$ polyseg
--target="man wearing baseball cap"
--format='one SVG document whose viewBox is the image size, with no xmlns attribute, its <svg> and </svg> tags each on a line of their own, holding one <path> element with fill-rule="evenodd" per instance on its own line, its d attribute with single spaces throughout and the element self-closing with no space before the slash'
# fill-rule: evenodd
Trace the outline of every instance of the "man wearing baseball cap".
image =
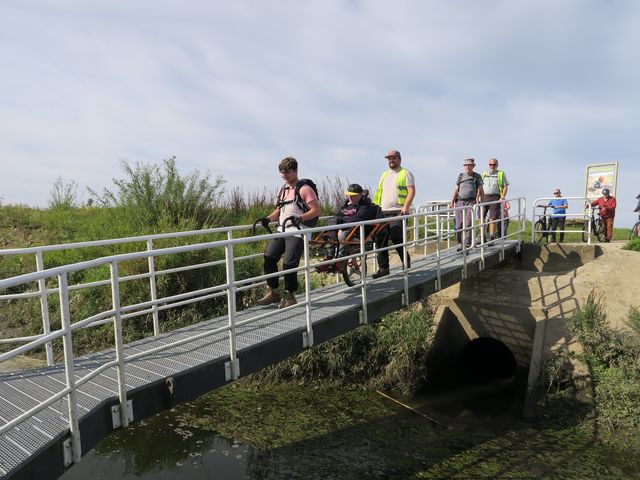
<svg viewBox="0 0 640 480">
<path fill-rule="evenodd" d="M 590 204 L 593 206 L 599 206 L 599 215 L 604 226 L 605 234 L 605 242 L 611 242 L 613 231 L 613 225 L 617 203 L 615 197 L 611 196 L 609 188 L 604 187 L 602 191 L 603 196 L 597 199 Z"/>
<path fill-rule="evenodd" d="M 459 174 L 449 207 L 469 207 L 479 202 L 483 201 L 484 196 L 483 185 L 483 180 L 480 174 L 473 171 L 475 164 L 474 158 L 468 158 L 463 161 L 464 171 Z M 465 238 L 465 246 L 469 248 L 473 236 L 471 226 L 471 208 L 459 208 L 454 212 L 455 218 L 456 234 L 459 245 L 458 250 L 462 250 L 463 240 Z M 463 230 L 464 227 L 469 230 Z"/>
<path fill-rule="evenodd" d="M 389 168 L 382 173 L 373 203 L 380 206 L 382 210 L 383 217 L 387 218 L 408 214 L 415 195 L 415 182 L 413 174 L 401 165 L 401 153 L 393 148 L 385 157 Z M 403 238 L 402 220 L 389 223 L 389 229 L 384 229 L 382 234 L 376 239 L 377 248 L 383 248 L 387 246 L 390 238 L 394 245 L 402 244 Z M 378 252 L 377 258 L 380 269 L 371 276 L 375 279 L 389 274 L 389 250 Z M 402 246 L 398 246 L 395 250 L 403 261 L 404 250 Z M 407 252 L 407 263 L 406 268 L 410 268 L 410 259 Z"/>
</svg>

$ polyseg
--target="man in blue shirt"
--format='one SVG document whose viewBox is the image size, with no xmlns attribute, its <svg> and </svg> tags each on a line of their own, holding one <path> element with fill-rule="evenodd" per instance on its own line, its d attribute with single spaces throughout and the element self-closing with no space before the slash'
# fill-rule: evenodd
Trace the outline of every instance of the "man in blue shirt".
<svg viewBox="0 0 640 480">
<path fill-rule="evenodd" d="M 554 192 L 554 198 L 550 200 L 548 206 L 553 208 L 550 221 L 551 237 L 551 242 L 556 242 L 556 231 L 559 227 L 561 231 L 559 235 L 559 242 L 562 243 L 564 239 L 564 234 L 566 215 L 566 209 L 569 207 L 566 199 L 561 198 L 561 192 L 558 187 Z"/>
</svg>

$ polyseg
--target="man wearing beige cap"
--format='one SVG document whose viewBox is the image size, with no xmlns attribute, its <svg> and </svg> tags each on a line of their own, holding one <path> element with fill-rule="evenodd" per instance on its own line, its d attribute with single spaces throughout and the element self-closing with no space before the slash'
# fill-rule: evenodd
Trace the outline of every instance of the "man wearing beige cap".
<svg viewBox="0 0 640 480">
<path fill-rule="evenodd" d="M 474 158 L 468 158 L 463 161 L 464 171 L 459 174 L 449 207 L 468 207 L 482 201 L 484 197 L 483 182 L 481 175 L 473 171 L 475 164 Z M 470 208 L 455 210 L 455 224 L 457 240 L 460 245 L 457 250 L 462 250 L 463 238 L 466 247 L 470 247 L 473 233 L 471 222 L 472 217 Z M 463 227 L 469 228 L 463 232 Z"/>
<path fill-rule="evenodd" d="M 391 217 L 408 214 L 415 195 L 415 183 L 413 174 L 401 165 L 401 155 L 399 151 L 391 149 L 385 157 L 388 163 L 388 169 L 382 173 L 373 203 L 380 206 L 384 217 Z M 382 248 L 387 246 L 390 238 L 395 246 L 403 242 L 402 220 L 389 223 L 389 227 L 376 241 L 377 248 Z M 371 276 L 374 278 L 378 278 L 389 274 L 389 250 L 378 252 L 378 257 L 379 270 Z M 399 246 L 395 250 L 403 261 L 403 246 Z M 406 268 L 410 268 L 410 259 L 407 252 L 407 263 Z"/>
</svg>

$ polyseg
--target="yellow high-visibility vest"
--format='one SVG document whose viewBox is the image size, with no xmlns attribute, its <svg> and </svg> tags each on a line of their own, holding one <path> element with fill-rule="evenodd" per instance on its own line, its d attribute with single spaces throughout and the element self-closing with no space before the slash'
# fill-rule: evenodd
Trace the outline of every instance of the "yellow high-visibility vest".
<svg viewBox="0 0 640 480">
<path fill-rule="evenodd" d="M 397 180 L 398 204 L 403 206 L 406 201 L 408 194 L 408 190 L 406 182 L 406 168 L 401 167 L 397 174 Z M 381 176 L 379 183 L 378 188 L 374 197 L 373 203 L 377 205 L 381 205 L 382 190 L 382 186 L 385 178 L 389 174 L 390 170 L 385 170 Z"/>
</svg>

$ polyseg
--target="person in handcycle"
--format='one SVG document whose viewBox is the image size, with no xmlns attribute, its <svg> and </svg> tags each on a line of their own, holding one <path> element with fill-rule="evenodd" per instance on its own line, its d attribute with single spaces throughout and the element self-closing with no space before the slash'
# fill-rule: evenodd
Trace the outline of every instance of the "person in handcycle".
<svg viewBox="0 0 640 480">
<path fill-rule="evenodd" d="M 335 215 L 337 225 L 375 219 L 380 216 L 380 207 L 373 204 L 368 195 L 368 191 L 363 189 L 360 185 L 355 183 L 349 185 L 344 194 L 348 197 Z M 325 250 L 325 257 L 322 262 L 353 254 L 360 249 L 360 228 L 356 226 L 351 228 L 326 230 L 319 233 L 310 243 Z M 362 273 L 359 258 L 353 258 L 319 266 L 315 269 L 320 272 L 333 272 L 342 273 L 346 283 L 351 286 L 355 282 L 351 279 L 354 275 L 362 277 Z M 365 242 L 372 243 L 381 230 L 387 224 L 365 225 Z"/>
</svg>

